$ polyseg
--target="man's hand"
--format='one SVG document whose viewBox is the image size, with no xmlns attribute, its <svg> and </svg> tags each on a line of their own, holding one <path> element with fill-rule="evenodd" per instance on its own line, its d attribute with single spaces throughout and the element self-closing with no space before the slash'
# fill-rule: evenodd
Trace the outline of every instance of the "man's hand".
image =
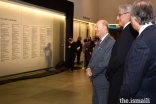
<svg viewBox="0 0 156 104">
<path fill-rule="evenodd" d="M 88 78 L 89 76 L 89 79 L 92 75 L 91 69 L 87 68 L 89 69 L 86 69 L 86 74 Z"/>
</svg>

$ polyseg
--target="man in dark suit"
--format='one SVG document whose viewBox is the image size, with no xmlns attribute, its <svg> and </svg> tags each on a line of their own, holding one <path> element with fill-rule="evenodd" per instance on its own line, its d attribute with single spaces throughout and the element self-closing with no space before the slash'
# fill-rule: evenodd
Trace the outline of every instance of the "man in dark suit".
<svg viewBox="0 0 156 104">
<path fill-rule="evenodd" d="M 120 35 L 116 41 L 113 47 L 110 60 L 109 63 L 108 68 L 106 72 L 106 78 L 110 81 L 109 96 L 109 104 L 118 104 L 118 98 L 120 91 L 121 86 L 123 81 L 123 76 L 125 60 L 128 52 L 130 48 L 132 43 L 137 36 L 138 34 L 138 32 L 134 30 L 130 22 L 130 14 L 132 6 L 129 4 L 123 4 L 125 5 L 120 5 L 118 9 L 119 9 L 117 19 L 119 21 L 119 25 L 124 28 L 123 29 Z"/>
<path fill-rule="evenodd" d="M 93 95 L 92 104 L 107 104 L 108 99 L 109 83 L 105 77 L 105 72 L 107 68 L 108 63 L 110 58 L 112 48 L 114 44 L 114 40 L 113 40 L 108 32 L 108 25 L 107 21 L 103 20 L 99 20 L 96 25 L 95 29 L 96 31 L 96 35 L 101 39 L 95 47 L 93 51 L 92 55 L 86 70 L 86 74 L 90 79 L 92 83 L 93 87 Z"/>
<path fill-rule="evenodd" d="M 152 104 L 156 104 L 156 47 L 156 27 L 154 21 L 155 23 L 155 17 L 154 10 L 151 3 L 147 0 L 138 0 L 134 2 L 131 14 L 131 19 L 132 25 L 139 33 L 138 37 L 133 42 L 129 52 L 127 56 L 124 71 L 123 82 L 123 86 L 122 84 L 120 94 L 119 96 L 120 100 L 119 102 L 122 103 L 133 102 L 137 99 L 139 103 L 147 104 L 148 103 Z"/>
</svg>

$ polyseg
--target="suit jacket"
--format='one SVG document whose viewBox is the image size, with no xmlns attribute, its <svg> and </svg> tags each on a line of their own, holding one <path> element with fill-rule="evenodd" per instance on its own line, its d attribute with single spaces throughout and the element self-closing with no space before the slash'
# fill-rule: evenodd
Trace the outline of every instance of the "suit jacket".
<svg viewBox="0 0 156 104">
<path fill-rule="evenodd" d="M 80 47 L 79 51 L 78 49 L 77 52 L 81 52 L 82 50 L 82 44 L 80 40 L 77 40 L 76 45 L 77 43 L 77 47 Z"/>
<path fill-rule="evenodd" d="M 68 48 L 68 53 L 71 54 L 78 52 L 77 51 L 76 47 L 77 48 L 76 42 L 74 42 L 71 44 L 70 42 L 68 46 L 71 46 L 71 48 Z"/>
<path fill-rule="evenodd" d="M 156 26 L 154 25 L 150 25 L 152 26 L 149 26 L 143 30 L 139 37 L 134 41 L 126 59 L 126 61 L 124 71 L 124 77 L 123 84 L 121 88 L 120 95 L 119 97 L 121 98 L 128 99 L 132 98 L 133 99 L 140 99 L 149 98 L 150 100 L 150 104 L 156 104 L 156 64 Z"/>
<path fill-rule="evenodd" d="M 105 38 L 101 43 L 101 44 L 98 43 L 95 47 L 88 65 L 88 68 L 90 68 L 92 72 L 92 75 L 91 80 L 94 86 L 101 88 L 109 88 L 109 83 L 105 77 L 105 72 L 107 68 L 108 63 L 110 58 L 111 52 L 114 42 L 114 41 L 109 34 L 105 37 Z"/>
<path fill-rule="evenodd" d="M 108 68 L 106 72 L 106 77 L 108 77 L 111 82 L 110 90 L 111 89 L 120 91 L 120 88 L 122 84 L 123 79 L 123 75 L 125 60 L 132 43 L 137 36 L 138 34 L 138 32 L 134 30 L 131 24 L 128 24 L 123 30 L 118 38 L 115 43 L 112 50 L 111 57 L 109 63 Z"/>
</svg>

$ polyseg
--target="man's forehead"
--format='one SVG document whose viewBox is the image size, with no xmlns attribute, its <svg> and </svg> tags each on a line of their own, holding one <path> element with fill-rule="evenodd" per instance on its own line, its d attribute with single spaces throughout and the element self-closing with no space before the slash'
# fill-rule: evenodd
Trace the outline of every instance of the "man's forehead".
<svg viewBox="0 0 156 104">
<path fill-rule="evenodd" d="M 95 25 L 98 26 L 102 26 L 102 22 L 99 22 Z"/>
</svg>

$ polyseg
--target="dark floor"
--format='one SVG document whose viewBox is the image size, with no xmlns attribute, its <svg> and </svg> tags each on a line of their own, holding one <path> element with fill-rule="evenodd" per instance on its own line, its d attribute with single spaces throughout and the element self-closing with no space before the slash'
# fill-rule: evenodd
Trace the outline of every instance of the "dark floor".
<svg viewBox="0 0 156 104">
<path fill-rule="evenodd" d="M 0 104 L 91 104 L 92 90 L 92 86 L 89 80 L 86 76 L 85 74 L 85 70 L 80 68 L 75 70 L 74 71 L 73 73 L 69 73 L 67 70 L 53 75 L 44 76 L 44 77 L 21 80 L 13 82 L 0 85 Z"/>
</svg>

